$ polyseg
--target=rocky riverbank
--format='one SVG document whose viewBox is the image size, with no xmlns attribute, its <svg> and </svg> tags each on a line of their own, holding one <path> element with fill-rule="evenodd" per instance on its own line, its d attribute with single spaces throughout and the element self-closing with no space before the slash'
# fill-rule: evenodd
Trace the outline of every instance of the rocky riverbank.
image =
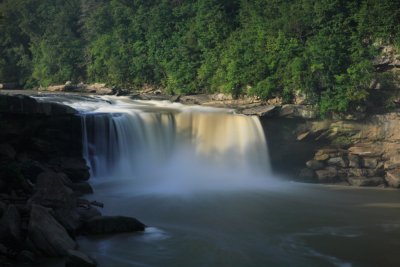
<svg viewBox="0 0 400 267">
<path fill-rule="evenodd" d="M 0 265 L 5 266 L 17 263 L 28 264 L 40 264 L 41 259 L 48 257 L 67 257 L 66 266 L 96 266 L 95 261 L 75 249 L 79 248 L 75 240 L 76 235 L 109 234 L 123 232 L 144 231 L 145 225 L 134 218 L 102 216 L 99 209 L 103 204 L 99 202 L 86 200 L 83 196 L 93 192 L 88 180 L 90 176 L 89 169 L 82 155 L 81 121 L 75 110 L 63 105 L 51 103 L 40 103 L 31 97 L 20 95 L 11 96 L 5 95 L 0 95 L 0 247 Z"/>
<path fill-rule="evenodd" d="M 400 188 L 400 159 L 399 155 L 400 147 L 400 112 L 393 111 L 388 113 L 371 115 L 362 120 L 356 121 L 328 121 L 330 120 L 307 122 L 298 129 L 298 138 L 302 140 L 319 140 L 324 139 L 330 142 L 328 145 L 319 149 L 315 152 L 314 157 L 306 162 L 306 168 L 301 171 L 301 176 L 308 181 L 312 182 L 349 184 L 355 186 L 387 186 L 395 188 Z"/>
</svg>

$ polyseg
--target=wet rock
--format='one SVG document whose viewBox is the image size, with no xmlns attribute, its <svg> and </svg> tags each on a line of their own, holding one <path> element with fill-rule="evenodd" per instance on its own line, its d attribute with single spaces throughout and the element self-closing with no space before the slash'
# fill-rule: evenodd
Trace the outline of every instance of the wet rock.
<svg viewBox="0 0 400 267">
<path fill-rule="evenodd" d="M 65 265 L 65 267 L 93 267 L 97 266 L 96 262 L 88 256 L 81 252 L 76 250 L 69 250 L 68 253 L 67 259 Z"/>
<path fill-rule="evenodd" d="M 395 170 L 390 170 L 386 172 L 386 176 L 385 179 L 389 186 L 395 188 L 400 188 L 400 169 L 393 169 Z"/>
<path fill-rule="evenodd" d="M 18 248 L 22 243 L 21 224 L 21 217 L 19 212 L 15 205 L 9 205 L 5 212 L 0 221 L 0 239 L 2 243 L 6 245 L 14 248 Z"/>
<path fill-rule="evenodd" d="M 335 166 L 343 168 L 347 167 L 347 164 L 345 160 L 341 157 L 336 157 L 334 158 L 330 158 L 327 162 L 328 166 L 329 165 Z"/>
<path fill-rule="evenodd" d="M 273 105 L 261 105 L 255 107 L 244 109 L 241 113 L 245 115 L 255 115 L 261 117 L 273 116 L 277 109 L 277 107 Z"/>
<path fill-rule="evenodd" d="M 0 162 L 15 160 L 14 159 L 16 155 L 16 152 L 12 146 L 8 144 L 0 144 Z"/>
<path fill-rule="evenodd" d="M 325 165 L 323 162 L 316 160 L 311 160 L 306 162 L 307 167 L 313 170 L 317 170 L 322 169 L 326 166 Z"/>
<path fill-rule="evenodd" d="M 317 177 L 320 182 L 328 182 L 333 180 L 337 177 L 338 173 L 337 169 L 334 167 L 328 167 L 322 170 L 318 170 L 315 172 Z"/>
<path fill-rule="evenodd" d="M 353 178 L 349 178 L 348 181 L 351 185 L 356 186 L 380 186 L 385 184 L 385 179 L 381 177 L 351 177 Z"/>
<path fill-rule="evenodd" d="M 68 250 L 74 249 L 76 245 L 75 241 L 70 237 L 64 227 L 56 221 L 44 207 L 37 205 L 32 205 L 32 207 L 28 229 L 28 235 L 30 240 L 35 247 L 43 253 L 49 256 L 63 256 L 67 255 Z"/>
<path fill-rule="evenodd" d="M 98 217 L 102 215 L 100 211 L 96 208 L 92 206 L 84 207 L 81 206 L 76 209 L 76 210 L 80 217 L 80 220 L 83 222 L 87 221 L 95 217 Z"/>
<path fill-rule="evenodd" d="M 88 234 L 109 234 L 116 233 L 131 232 L 144 231 L 145 225 L 136 219 L 136 218 L 120 216 L 101 216 L 99 217 L 94 217 L 85 222 L 84 231 Z"/>
</svg>

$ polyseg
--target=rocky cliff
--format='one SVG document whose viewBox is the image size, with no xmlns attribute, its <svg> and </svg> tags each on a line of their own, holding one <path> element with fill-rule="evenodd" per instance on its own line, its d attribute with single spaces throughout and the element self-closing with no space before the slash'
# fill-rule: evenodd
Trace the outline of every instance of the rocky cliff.
<svg viewBox="0 0 400 267">
<path fill-rule="evenodd" d="M 66 266 L 95 266 L 95 262 L 87 256 L 76 250 L 77 244 L 74 239 L 79 233 L 92 234 L 107 234 L 121 232 L 143 231 L 145 226 L 134 218 L 101 216 L 100 210 L 95 209 L 103 203 L 89 201 L 81 197 L 85 194 L 92 193 L 92 188 L 87 182 L 90 176 L 88 167 L 82 156 L 82 143 L 81 120 L 76 111 L 70 107 L 59 104 L 39 102 L 29 96 L 17 95 L 0 95 L 0 255 L 0 266 L 17 264 L 40 264 L 40 257 L 68 257 Z"/>
<path fill-rule="evenodd" d="M 301 176 L 309 181 L 325 183 L 341 183 L 359 186 L 388 186 L 398 188 L 400 187 L 400 113 L 395 111 L 389 113 L 372 115 L 361 121 L 332 121 L 328 120 L 322 121 L 307 122 L 298 129 L 298 139 L 305 140 L 325 140 L 330 141 L 328 145 L 316 150 L 313 158 L 306 162 L 306 168 L 301 171 Z"/>
</svg>

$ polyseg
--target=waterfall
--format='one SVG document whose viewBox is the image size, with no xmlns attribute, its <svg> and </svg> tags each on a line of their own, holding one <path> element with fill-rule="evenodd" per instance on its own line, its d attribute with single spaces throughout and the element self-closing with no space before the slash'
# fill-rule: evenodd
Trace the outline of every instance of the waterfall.
<svg viewBox="0 0 400 267">
<path fill-rule="evenodd" d="M 84 155 L 91 169 L 92 175 L 95 180 L 108 180 L 123 179 L 131 181 L 136 188 L 158 189 L 162 191 L 169 190 L 187 190 L 203 188 L 220 188 L 250 186 L 259 187 L 258 181 L 265 182 L 270 170 L 268 152 L 265 136 L 259 118 L 235 114 L 232 110 L 183 105 L 175 103 L 154 101 L 138 101 L 132 100 L 127 97 L 114 97 L 108 96 L 95 98 L 90 101 L 86 98 L 81 101 L 62 102 L 81 111 L 82 118 Z"/>
</svg>

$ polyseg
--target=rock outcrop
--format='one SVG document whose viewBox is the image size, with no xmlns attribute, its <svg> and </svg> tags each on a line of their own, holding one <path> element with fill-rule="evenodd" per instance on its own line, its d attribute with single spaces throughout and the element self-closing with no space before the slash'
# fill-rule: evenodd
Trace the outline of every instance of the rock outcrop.
<svg viewBox="0 0 400 267">
<path fill-rule="evenodd" d="M 308 122 L 306 127 L 299 129 L 301 135 L 307 134 L 307 138 L 320 139 L 325 139 L 330 141 L 331 145 L 326 148 L 320 149 L 316 151 L 314 158 L 306 163 L 306 167 L 313 172 L 302 170 L 302 177 L 317 182 L 346 183 L 356 186 L 388 186 L 397 188 L 400 187 L 400 159 L 399 155 L 400 149 L 400 113 L 395 112 L 378 115 L 374 115 L 361 121 L 324 121 Z"/>
<path fill-rule="evenodd" d="M 35 264 L 36 259 L 43 256 L 68 256 L 68 266 L 96 266 L 93 260 L 79 252 L 73 250 L 77 245 L 73 238 L 82 232 L 88 232 L 108 234 L 121 232 L 144 231 L 144 225 L 135 219 L 127 217 L 102 217 L 100 211 L 95 207 L 103 207 L 102 203 L 81 198 L 82 195 L 92 193 L 93 189 L 87 181 L 90 175 L 88 166 L 82 156 L 82 146 L 81 119 L 74 109 L 60 104 L 43 103 L 27 96 L 18 95 L 14 96 L 0 94 L 0 248 L 0 265 L 19 263 Z"/>
</svg>

